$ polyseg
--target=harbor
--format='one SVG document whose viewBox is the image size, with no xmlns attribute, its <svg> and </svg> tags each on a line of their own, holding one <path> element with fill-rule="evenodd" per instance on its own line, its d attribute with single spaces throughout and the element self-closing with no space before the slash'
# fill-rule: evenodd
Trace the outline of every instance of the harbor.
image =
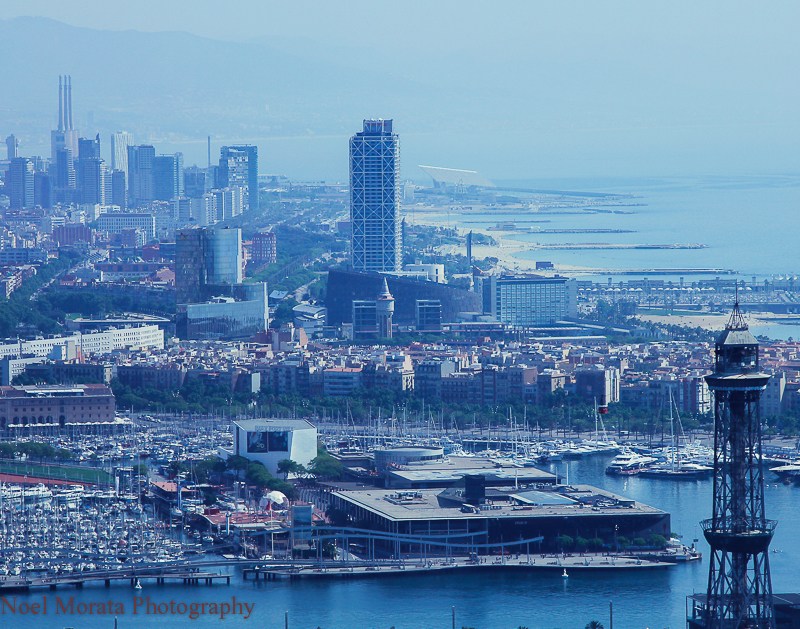
<svg viewBox="0 0 800 629">
<path fill-rule="evenodd" d="M 609 435 L 599 414 L 593 433 L 556 435 L 514 419 L 495 427 L 446 430 L 432 418 L 377 418 L 363 427 L 328 419 L 318 421 L 319 438 L 345 466 L 347 478 L 335 483 L 296 478 L 298 492 L 293 505 L 260 503 L 257 493 L 234 484 L 218 488 L 216 508 L 204 507 L 192 473 L 170 481 L 166 475 L 173 460 L 196 461 L 235 442 L 235 419 L 152 416 L 130 417 L 130 426 L 116 434 L 70 439 L 55 435 L 39 437 L 81 453 L 107 475 L 104 485 L 77 484 L 40 477 L 6 476 L 2 491 L 0 591 L 27 598 L 38 592 L 64 591 L 78 600 L 90 600 L 99 591 L 164 599 L 182 587 L 182 600 L 213 600 L 218 590 L 255 602 L 254 617 L 268 618 L 260 607 L 290 594 L 287 590 L 331 595 L 343 588 L 362 593 L 364 610 L 372 609 L 375 590 L 431 582 L 467 583 L 474 592 L 488 581 L 510 585 L 520 578 L 534 590 L 558 585 L 563 593 L 586 588 L 593 574 L 618 587 L 631 587 L 638 574 L 641 585 L 675 581 L 683 589 L 703 572 L 705 548 L 698 527 L 711 485 L 706 475 L 672 482 L 643 473 L 609 475 L 606 470 L 622 457 L 648 457 L 664 465 L 708 456 L 707 436 L 682 431 L 678 418 L 660 441 L 645 443 L 631 435 Z M 320 626 L 360 626 L 364 623 L 338 607 L 338 616 L 315 606 L 312 611 Z M 796 454 L 795 442 L 777 441 L 766 448 L 771 465 L 792 465 Z M 792 487 L 770 472 L 768 495 L 789 498 Z M 383 475 L 389 488 L 363 486 L 369 467 Z M 469 602 L 445 588 L 460 609 L 470 609 Z M 332 513 L 349 513 L 350 525 L 328 519 Z M 483 484 L 483 498 L 474 495 L 465 483 Z M 636 613 L 617 598 L 621 616 Z M 776 543 L 775 565 L 783 564 L 781 543 Z M 288 604 L 290 614 L 297 617 L 300 608 Z M 49 466 L 28 462 L 42 473 Z M 498 627 L 494 620 L 476 626 Z M 659 549 L 658 534 L 668 543 Z M 366 506 L 371 516 L 358 515 Z"/>
</svg>

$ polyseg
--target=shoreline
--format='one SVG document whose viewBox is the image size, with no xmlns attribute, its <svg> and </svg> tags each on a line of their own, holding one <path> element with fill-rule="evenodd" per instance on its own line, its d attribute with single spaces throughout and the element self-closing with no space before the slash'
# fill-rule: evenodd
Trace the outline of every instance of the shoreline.
<svg viewBox="0 0 800 629">
<path fill-rule="evenodd" d="M 375 562 L 351 566 L 343 566 L 329 565 L 320 567 L 312 565 L 297 567 L 266 566 L 262 569 L 252 569 L 253 573 L 267 579 L 286 577 L 291 578 L 351 578 L 401 575 L 408 574 L 412 575 L 473 570 L 494 570 L 503 569 L 561 573 L 565 571 L 584 572 L 640 570 L 677 567 L 678 562 L 672 562 L 648 560 L 631 555 L 612 555 L 587 553 L 582 556 L 569 556 L 565 557 L 548 555 L 544 558 L 540 556 L 513 556 L 505 558 L 486 556 L 487 562 L 434 560 L 423 562 L 416 560 L 407 560 L 401 563 L 395 562 Z"/>
</svg>

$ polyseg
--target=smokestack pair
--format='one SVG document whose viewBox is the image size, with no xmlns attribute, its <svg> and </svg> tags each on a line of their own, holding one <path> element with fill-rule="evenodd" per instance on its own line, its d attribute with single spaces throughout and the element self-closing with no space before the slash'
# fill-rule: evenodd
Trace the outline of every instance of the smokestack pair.
<svg viewBox="0 0 800 629">
<path fill-rule="evenodd" d="M 63 75 L 63 88 L 62 85 L 62 76 L 59 74 L 59 116 L 58 131 L 73 130 L 72 105 L 71 82 L 71 75 Z"/>
</svg>

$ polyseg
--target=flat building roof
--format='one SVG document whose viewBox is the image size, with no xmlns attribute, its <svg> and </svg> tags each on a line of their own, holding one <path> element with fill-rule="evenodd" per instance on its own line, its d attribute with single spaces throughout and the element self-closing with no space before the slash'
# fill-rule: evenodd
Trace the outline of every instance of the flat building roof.
<svg viewBox="0 0 800 629">
<path fill-rule="evenodd" d="M 442 489 L 401 490 L 375 489 L 333 491 L 332 495 L 353 505 L 364 509 L 380 517 L 394 522 L 428 520 L 467 520 L 508 518 L 512 519 L 533 518 L 651 515 L 667 515 L 658 509 L 588 485 L 558 486 L 552 493 L 553 500 L 546 504 L 531 504 L 529 499 L 526 504 L 488 504 L 477 512 L 462 512 L 460 504 L 441 496 Z M 535 488 L 538 493 L 545 494 L 549 493 L 540 486 Z M 524 494 L 523 490 L 509 492 L 513 496 L 520 491 Z"/>
</svg>

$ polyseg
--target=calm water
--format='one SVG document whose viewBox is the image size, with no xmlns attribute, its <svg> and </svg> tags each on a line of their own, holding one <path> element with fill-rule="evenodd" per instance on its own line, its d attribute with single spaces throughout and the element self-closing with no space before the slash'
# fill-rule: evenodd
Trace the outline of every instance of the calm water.
<svg viewBox="0 0 800 629">
<path fill-rule="evenodd" d="M 589 482 L 669 511 L 672 515 L 672 528 L 688 541 L 699 537 L 704 561 L 662 570 L 628 573 L 583 574 L 576 571 L 566 581 L 556 573 L 493 572 L 478 574 L 411 576 L 350 580 L 244 583 L 237 577 L 231 586 L 162 587 L 148 586 L 137 595 L 151 597 L 153 601 L 181 600 L 187 602 L 229 601 L 231 596 L 255 604 L 253 615 L 247 622 L 236 616 L 226 619 L 223 626 L 238 627 L 283 628 L 284 611 L 289 611 L 291 628 L 324 629 L 380 628 L 386 629 L 451 628 L 451 605 L 456 607 L 458 625 L 481 629 L 551 628 L 580 629 L 591 619 L 601 619 L 608 626 L 608 603 L 613 600 L 615 628 L 648 628 L 655 629 L 684 627 L 685 594 L 705 590 L 708 569 L 707 550 L 697 523 L 710 515 L 711 481 L 683 483 L 635 478 L 625 479 L 606 477 L 603 471 L 609 457 L 596 457 L 570 463 L 570 482 Z M 768 516 L 780 520 L 772 547 L 780 552 L 770 554 L 775 591 L 800 591 L 800 574 L 795 567 L 800 559 L 800 526 L 795 505 L 800 489 L 771 483 L 766 490 Z M 137 617 L 129 615 L 135 592 L 130 587 L 117 585 L 110 588 L 94 587 L 75 591 L 63 589 L 57 593 L 63 597 L 74 596 L 78 602 L 117 600 L 129 606 L 125 616 L 119 616 L 119 627 L 186 626 L 209 627 L 219 625 L 219 619 L 206 617 L 191 621 L 184 616 Z M 111 628 L 114 622 L 107 616 L 64 617 L 51 614 L 46 617 L 30 617 L 15 626 L 40 627 Z M 41 599 L 43 592 L 20 597 L 34 602 Z M 551 469 L 564 473 L 567 463 L 561 463 Z M 7 614 L 2 621 L 13 621 Z"/>
<path fill-rule="evenodd" d="M 774 274 L 800 273 L 800 258 L 796 254 L 800 229 L 800 175 L 775 175 L 743 177 L 686 177 L 618 180 L 573 180 L 512 182 L 518 186 L 611 192 L 632 195 L 628 201 L 644 205 L 621 208 L 633 214 L 547 215 L 551 222 L 542 228 L 603 228 L 636 230 L 634 234 L 521 234 L 514 238 L 526 242 L 556 243 L 589 242 L 667 244 L 674 243 L 699 243 L 709 246 L 704 250 L 626 250 L 532 251 L 521 255 L 525 258 L 551 260 L 557 263 L 604 269 L 643 268 L 713 268 L 734 269 L 748 279 L 753 275 L 764 278 Z M 687 276 L 687 282 L 696 276 Z"/>
</svg>

